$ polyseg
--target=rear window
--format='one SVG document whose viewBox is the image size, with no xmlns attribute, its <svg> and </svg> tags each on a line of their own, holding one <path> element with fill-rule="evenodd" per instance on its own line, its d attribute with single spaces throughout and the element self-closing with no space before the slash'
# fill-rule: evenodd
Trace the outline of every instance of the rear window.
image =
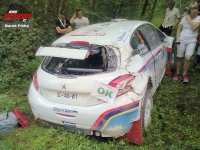
<svg viewBox="0 0 200 150">
<path fill-rule="evenodd" d="M 115 53 L 112 48 L 104 46 L 96 45 L 81 45 L 73 44 L 59 43 L 51 46 L 56 47 L 63 47 L 75 49 L 85 50 L 89 50 L 90 53 L 88 57 L 83 60 L 55 57 L 46 57 L 43 62 L 42 65 L 42 69 L 52 74 L 71 76 L 76 75 L 88 75 L 101 73 L 106 72 L 111 72 L 117 69 L 117 57 Z"/>
</svg>

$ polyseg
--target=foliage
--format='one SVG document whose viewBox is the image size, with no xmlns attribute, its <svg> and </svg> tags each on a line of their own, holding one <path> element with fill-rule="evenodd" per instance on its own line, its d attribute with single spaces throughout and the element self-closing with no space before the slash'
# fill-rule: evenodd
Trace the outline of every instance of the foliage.
<svg viewBox="0 0 200 150">
<path fill-rule="evenodd" d="M 0 43 L 1 41 L 0 50 L 0 60 L 2 60 L 0 64 L 0 82 L 1 84 L 0 89 L 6 89 L 21 83 L 25 79 L 29 79 L 32 77 L 32 73 L 36 70 L 36 66 L 35 66 L 31 63 L 34 58 L 35 60 L 35 53 L 39 46 L 52 42 L 53 37 L 54 39 L 54 35 L 52 32 L 48 33 L 48 31 L 38 27 L 35 21 L 29 21 L 34 24 L 34 28 L 28 29 L 2 29 L 0 32 Z M 15 21 L 11 21 L 9 22 L 13 22 Z M 45 36 L 48 34 L 49 36 Z"/>
</svg>

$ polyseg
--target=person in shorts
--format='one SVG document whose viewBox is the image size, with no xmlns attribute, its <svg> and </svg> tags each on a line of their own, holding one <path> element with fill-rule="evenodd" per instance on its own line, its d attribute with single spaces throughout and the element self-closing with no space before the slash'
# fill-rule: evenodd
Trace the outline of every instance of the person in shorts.
<svg viewBox="0 0 200 150">
<path fill-rule="evenodd" d="M 196 0 L 196 1 L 198 4 L 198 15 L 200 15 L 200 0 Z"/>
<path fill-rule="evenodd" d="M 192 55 L 193 55 L 197 40 L 198 30 L 200 23 L 200 16 L 198 16 L 198 3 L 196 2 L 190 4 L 188 12 L 188 13 L 189 14 L 182 18 L 176 34 L 177 52 L 177 64 L 176 73 L 173 78 L 173 80 L 178 80 L 180 76 L 182 77 L 183 83 L 188 83 L 189 81 L 187 74 L 191 59 Z M 183 71 L 182 75 L 181 76 L 180 74 L 183 60 L 184 60 L 184 63 L 182 71 Z"/>
</svg>

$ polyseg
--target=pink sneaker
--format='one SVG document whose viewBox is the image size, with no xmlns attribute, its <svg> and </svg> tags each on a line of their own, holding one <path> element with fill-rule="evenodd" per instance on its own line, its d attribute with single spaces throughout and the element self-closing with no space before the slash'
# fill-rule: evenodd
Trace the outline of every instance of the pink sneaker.
<svg viewBox="0 0 200 150">
<path fill-rule="evenodd" d="M 179 76 L 179 74 L 175 74 L 173 78 L 173 80 L 178 80 Z"/>
<path fill-rule="evenodd" d="M 183 83 L 188 83 L 189 81 L 187 75 L 183 75 L 182 77 Z"/>
</svg>

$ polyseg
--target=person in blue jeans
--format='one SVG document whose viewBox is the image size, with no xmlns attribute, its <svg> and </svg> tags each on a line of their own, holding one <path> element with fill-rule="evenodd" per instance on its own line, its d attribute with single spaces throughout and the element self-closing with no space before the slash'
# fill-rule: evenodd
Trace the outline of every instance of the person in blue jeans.
<svg viewBox="0 0 200 150">
<path fill-rule="evenodd" d="M 184 83 L 188 83 L 189 81 L 187 74 L 191 59 L 192 55 L 193 55 L 197 40 L 198 30 L 198 29 L 200 25 L 200 16 L 198 16 L 198 3 L 196 2 L 192 3 L 191 3 L 189 7 L 188 13 L 189 14 L 182 18 L 182 19 L 178 28 L 176 36 L 177 48 L 177 64 L 176 73 L 173 78 L 173 80 L 178 80 L 180 75 L 182 78 L 183 82 Z M 181 69 L 183 60 L 184 60 L 183 71 L 183 72 L 182 76 L 180 74 Z"/>
<path fill-rule="evenodd" d="M 197 39 L 198 43 L 198 47 L 196 55 L 194 59 L 194 61 L 191 71 L 194 72 L 195 70 L 197 65 L 200 65 L 200 34 L 198 34 Z"/>
</svg>

